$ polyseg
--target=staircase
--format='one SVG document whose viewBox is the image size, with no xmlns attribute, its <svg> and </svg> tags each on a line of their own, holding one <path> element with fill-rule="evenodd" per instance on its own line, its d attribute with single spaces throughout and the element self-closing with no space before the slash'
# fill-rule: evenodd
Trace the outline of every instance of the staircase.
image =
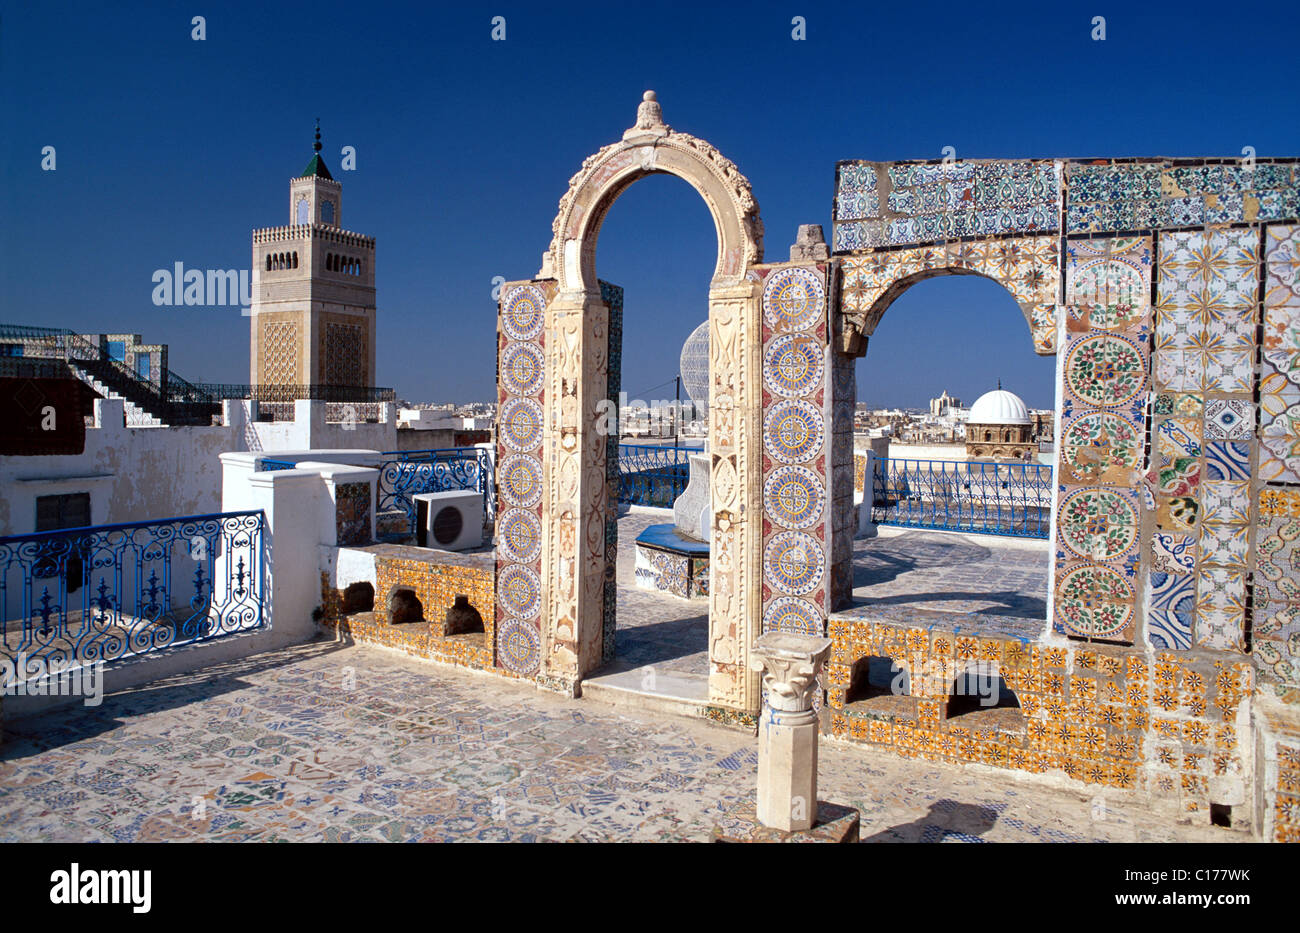
<svg viewBox="0 0 1300 933">
<path fill-rule="evenodd" d="M 103 348 L 66 329 L 34 328 L 0 324 L 0 339 L 40 339 L 47 349 L 65 361 L 74 375 L 104 397 L 124 399 L 127 426 L 144 427 L 197 425 L 206 426 L 212 424 L 212 416 L 220 412 L 220 401 L 167 370 L 160 384 L 144 379 L 122 362 L 112 359 Z"/>
</svg>

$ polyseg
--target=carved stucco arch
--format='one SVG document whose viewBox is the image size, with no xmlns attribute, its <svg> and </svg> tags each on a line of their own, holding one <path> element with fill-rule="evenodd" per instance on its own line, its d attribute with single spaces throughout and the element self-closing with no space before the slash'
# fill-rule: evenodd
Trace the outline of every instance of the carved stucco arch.
<svg viewBox="0 0 1300 933">
<path fill-rule="evenodd" d="M 625 132 L 623 140 L 606 146 L 586 159 L 571 180 L 552 225 L 553 237 L 549 254 L 553 273 L 563 291 L 572 293 L 596 289 L 595 255 L 600 228 L 612 204 L 635 181 L 650 174 L 671 174 L 689 183 L 704 200 L 714 221 L 718 240 L 718 255 L 712 280 L 713 287 L 738 283 L 751 264 L 763 261 L 763 227 L 749 181 L 734 164 L 708 142 L 665 126 L 654 92 L 648 91 L 638 110 L 637 125 Z"/>
<path fill-rule="evenodd" d="M 648 174 L 672 174 L 686 181 L 702 196 L 714 220 L 719 250 L 709 291 L 711 408 L 710 463 L 714 524 L 710 531 L 709 658 L 709 705 L 741 713 L 757 713 L 761 698 L 749 657 L 760 613 L 761 490 L 753 478 L 760 472 L 759 301 L 761 286 L 747 275 L 762 256 L 762 225 L 748 179 L 709 143 L 666 127 L 653 92 L 647 92 L 638 109 L 636 125 L 585 161 L 563 197 L 552 228 L 553 240 L 537 280 L 554 280 L 558 287 L 546 310 L 545 502 L 543 508 L 541 678 L 571 685 L 604 663 L 606 643 L 612 645 L 612 610 L 601 551 L 613 513 L 607 483 L 607 438 L 599 432 L 598 407 L 607 401 L 609 307 L 603 299 L 595 267 L 596 243 L 602 221 L 617 197 L 635 181 Z"/>
<path fill-rule="evenodd" d="M 1016 299 L 1007 282 L 996 276 L 956 266 L 949 266 L 919 271 L 902 277 L 892 282 L 867 311 L 863 320 L 862 333 L 868 337 L 873 334 L 884 314 L 897 298 L 912 286 L 924 280 L 945 276 L 975 276 L 995 282 L 1003 287 L 1022 313 L 1028 326 L 1031 342 L 1034 336 L 1033 308 Z M 1043 353 L 1036 341 L 1034 341 L 1035 352 Z"/>
<path fill-rule="evenodd" d="M 952 275 L 972 275 L 998 282 L 1018 306 L 1027 323 L 1035 354 L 1052 356 L 1056 351 L 1056 320 L 1060 298 L 1059 241 L 1053 235 L 1008 240 L 953 244 L 936 248 L 917 248 L 844 259 L 843 338 L 845 352 L 865 354 L 867 338 L 872 335 L 887 308 L 908 288 L 924 279 Z"/>
</svg>

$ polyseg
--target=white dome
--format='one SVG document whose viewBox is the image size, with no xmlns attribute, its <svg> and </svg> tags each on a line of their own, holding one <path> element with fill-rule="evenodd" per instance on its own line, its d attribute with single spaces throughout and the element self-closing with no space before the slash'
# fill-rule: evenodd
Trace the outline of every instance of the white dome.
<svg viewBox="0 0 1300 933">
<path fill-rule="evenodd" d="M 1007 425 L 1027 425 L 1032 423 L 1025 403 L 1015 394 L 1005 390 L 999 389 L 983 394 L 971 407 L 968 422 L 974 424 Z"/>
</svg>

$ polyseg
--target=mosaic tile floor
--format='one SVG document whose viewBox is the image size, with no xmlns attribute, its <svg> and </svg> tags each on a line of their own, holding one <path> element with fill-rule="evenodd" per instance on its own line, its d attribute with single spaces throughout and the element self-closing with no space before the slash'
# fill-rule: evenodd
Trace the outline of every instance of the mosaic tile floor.
<svg viewBox="0 0 1300 933">
<path fill-rule="evenodd" d="M 878 537 L 854 541 L 854 605 L 914 606 L 923 609 L 965 613 L 976 612 L 1042 622 L 1046 617 L 1049 555 L 1045 543 L 1016 541 L 987 536 L 970 536 L 882 527 Z M 707 604 L 683 600 L 634 586 L 634 546 L 637 535 L 649 525 L 672 520 L 670 510 L 636 509 L 619 519 L 617 669 L 653 666 L 657 669 L 707 675 Z"/>
<path fill-rule="evenodd" d="M 649 525 L 673 521 L 671 510 L 645 509 L 638 508 L 621 516 L 618 523 L 619 539 L 617 568 L 618 590 L 616 653 L 617 667 L 640 667 L 653 665 L 656 669 L 707 675 L 708 606 L 706 601 L 687 601 L 664 593 L 638 588 L 635 584 L 635 539 Z"/>
<path fill-rule="evenodd" d="M 499 682 L 376 649 L 319 642 L 227 664 L 108 697 L 100 708 L 76 707 L 10 724 L 0 755 L 0 841 L 184 841 L 706 840 L 715 820 L 755 787 L 755 738 L 701 721 L 620 712 L 592 701 L 569 701 L 522 684 Z M 893 758 L 825 741 L 821 753 L 822 798 L 861 808 L 864 841 L 1240 841 L 1244 836 L 1229 831 L 1175 826 L 1152 818 L 1135 800 L 1108 799 L 1103 819 L 1094 819 L 1091 799 L 1016 780 Z"/>
</svg>

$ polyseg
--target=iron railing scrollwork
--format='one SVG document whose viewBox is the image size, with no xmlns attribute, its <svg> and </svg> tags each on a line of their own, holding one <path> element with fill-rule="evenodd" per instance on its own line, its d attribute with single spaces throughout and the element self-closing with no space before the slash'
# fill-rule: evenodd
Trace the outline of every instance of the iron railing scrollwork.
<svg viewBox="0 0 1300 933">
<path fill-rule="evenodd" d="M 670 508 L 689 483 L 689 455 L 701 451 L 697 448 L 672 447 L 663 445 L 620 444 L 618 450 L 618 466 L 619 472 L 618 501 L 624 503 L 665 508 Z"/>
<path fill-rule="evenodd" d="M 1053 471 L 1050 465 L 1011 462 L 941 461 L 876 458 L 872 480 L 872 519 L 881 524 L 1021 537 L 1046 538 L 1049 534 Z"/>
<path fill-rule="evenodd" d="M 414 534 L 416 526 L 416 508 L 413 497 L 420 494 L 462 490 L 472 490 L 483 494 L 485 519 L 494 521 L 496 513 L 496 496 L 494 466 L 491 450 L 479 447 L 384 452 L 379 468 L 377 513 L 398 510 L 406 512 L 410 533 Z"/>
<path fill-rule="evenodd" d="M 264 514 L 261 510 L 210 514 L 0 537 L 0 658 L 63 665 L 115 661 L 255 629 L 265 624 Z"/>
</svg>

